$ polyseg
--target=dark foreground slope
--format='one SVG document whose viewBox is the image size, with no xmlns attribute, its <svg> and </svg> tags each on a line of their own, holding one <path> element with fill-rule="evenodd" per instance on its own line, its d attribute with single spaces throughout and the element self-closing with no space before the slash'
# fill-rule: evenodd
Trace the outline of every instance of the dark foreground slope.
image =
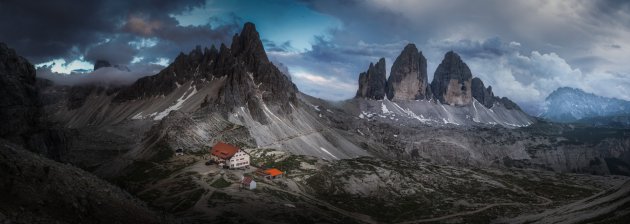
<svg viewBox="0 0 630 224">
<path fill-rule="evenodd" d="M 0 140 L 0 183 L 0 222 L 7 220 L 11 223 L 173 223 L 164 215 L 151 211 L 144 203 L 117 187 L 87 172 L 73 166 L 62 164 L 32 153 L 4 140 Z"/>
</svg>

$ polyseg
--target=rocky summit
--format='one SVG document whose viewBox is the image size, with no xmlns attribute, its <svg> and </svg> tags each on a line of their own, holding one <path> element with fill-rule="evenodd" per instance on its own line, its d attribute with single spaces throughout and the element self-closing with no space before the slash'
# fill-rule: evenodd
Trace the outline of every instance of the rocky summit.
<svg viewBox="0 0 630 224">
<path fill-rule="evenodd" d="M 435 72 L 431 86 L 436 99 L 445 104 L 460 106 L 468 105 L 472 102 L 471 85 L 472 74 L 469 68 L 462 60 L 459 55 L 452 51 L 450 51 L 445 54 L 444 58 L 437 68 Z"/>
<path fill-rule="evenodd" d="M 418 50 L 414 44 L 408 44 L 394 62 L 387 83 L 387 96 L 389 100 L 407 100 L 430 99 L 432 98 L 431 88 L 428 88 L 427 67 L 427 62 L 425 57 Z"/>
<path fill-rule="evenodd" d="M 230 110 L 235 107 L 247 106 L 255 120 L 264 123 L 268 122 L 263 114 L 263 104 L 273 105 L 275 111 L 283 114 L 290 113 L 292 109 L 291 105 L 297 106 L 297 87 L 276 67 L 268 60 L 258 33 L 253 23 L 246 23 L 240 34 L 235 34 L 230 49 L 222 43 L 218 51 L 214 45 L 210 49 L 198 47 L 188 54 L 180 53 L 170 65 L 155 76 L 149 76 L 140 79 L 130 86 L 120 91 L 115 98 L 113 102 L 123 102 L 138 99 L 148 98 L 161 95 L 167 95 L 175 90 L 184 83 L 192 82 L 197 90 L 206 86 L 213 80 L 220 80 L 221 84 L 217 94 L 207 95 L 205 101 L 218 103 L 219 109 Z"/>
<path fill-rule="evenodd" d="M 385 59 L 381 58 L 376 64 L 370 63 L 369 67 L 367 71 L 360 74 L 359 79 L 359 89 L 357 90 L 356 97 L 373 99 L 377 100 L 381 100 L 385 97 L 386 85 L 386 70 Z"/>
</svg>

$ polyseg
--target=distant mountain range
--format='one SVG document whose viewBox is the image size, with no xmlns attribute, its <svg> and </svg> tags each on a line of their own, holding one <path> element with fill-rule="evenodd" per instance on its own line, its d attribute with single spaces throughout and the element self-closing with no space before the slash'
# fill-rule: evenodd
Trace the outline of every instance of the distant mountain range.
<svg viewBox="0 0 630 224">
<path fill-rule="evenodd" d="M 626 117 L 630 116 L 630 101 L 626 101 L 614 98 L 608 98 L 585 92 L 580 89 L 567 87 L 563 87 L 557 89 L 547 97 L 543 109 L 543 113 L 539 116 L 545 119 L 557 122 L 569 123 L 572 122 L 589 123 L 602 125 L 608 123 L 618 121 L 629 121 Z"/>
</svg>

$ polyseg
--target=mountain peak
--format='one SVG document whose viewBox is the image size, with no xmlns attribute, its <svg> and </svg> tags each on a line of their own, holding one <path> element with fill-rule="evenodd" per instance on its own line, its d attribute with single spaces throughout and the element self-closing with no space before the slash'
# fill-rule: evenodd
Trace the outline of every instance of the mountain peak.
<svg viewBox="0 0 630 224">
<path fill-rule="evenodd" d="M 263 44 L 257 31 L 254 24 L 250 22 L 244 24 L 241 34 L 235 34 L 233 38 L 231 48 L 232 52 L 235 56 L 239 57 L 244 60 L 247 64 L 256 65 L 254 64 L 269 62 L 269 61 L 264 49 Z"/>
<path fill-rule="evenodd" d="M 558 122 L 573 122 L 585 118 L 610 116 L 630 113 L 630 101 L 626 101 L 614 98 L 603 97 L 583 91 L 582 89 L 569 87 L 560 87 L 546 97 L 543 111 L 541 117 Z"/>
<path fill-rule="evenodd" d="M 400 54 L 395 60 L 391 69 L 391 73 L 387 82 L 387 97 L 391 100 L 407 100 L 428 99 L 432 98 L 432 94 L 430 88 L 427 88 L 428 84 L 427 71 L 427 63 L 426 59 L 413 43 L 409 43 L 404 48 Z"/>
<path fill-rule="evenodd" d="M 462 60 L 458 54 L 452 51 L 450 51 L 445 54 L 444 58 L 437 68 L 435 72 L 431 86 L 436 98 L 443 103 L 460 106 L 467 105 L 472 102 L 471 84 L 472 74 L 469 68 Z"/>
<path fill-rule="evenodd" d="M 414 43 L 410 43 L 406 45 L 401 53 L 402 54 L 414 53 L 418 52 L 418 50 L 415 44 Z"/>
</svg>

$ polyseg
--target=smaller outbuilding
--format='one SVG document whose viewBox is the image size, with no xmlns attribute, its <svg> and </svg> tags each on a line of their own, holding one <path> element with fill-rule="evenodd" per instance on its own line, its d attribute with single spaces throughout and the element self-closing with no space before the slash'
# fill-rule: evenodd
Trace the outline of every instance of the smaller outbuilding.
<svg viewBox="0 0 630 224">
<path fill-rule="evenodd" d="M 256 184 L 255 180 L 252 179 L 254 178 L 247 176 L 243 176 L 241 179 L 241 188 L 243 188 L 247 189 L 252 190 L 256 189 Z"/>
<path fill-rule="evenodd" d="M 264 177 L 267 179 L 274 179 L 281 178 L 283 174 L 283 172 L 275 168 L 272 168 L 264 170 Z"/>
</svg>

